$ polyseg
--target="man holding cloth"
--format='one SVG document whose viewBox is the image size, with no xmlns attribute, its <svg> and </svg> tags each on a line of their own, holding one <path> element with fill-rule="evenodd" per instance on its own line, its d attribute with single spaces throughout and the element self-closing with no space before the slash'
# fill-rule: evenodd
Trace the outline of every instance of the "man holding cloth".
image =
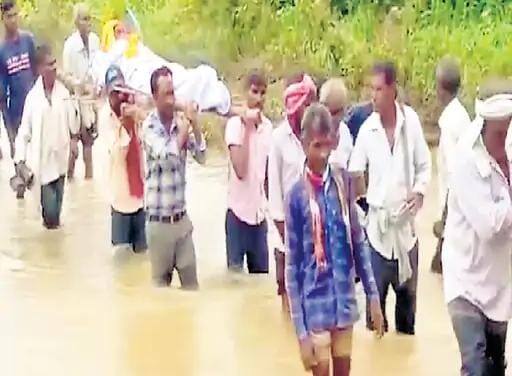
<svg viewBox="0 0 512 376">
<path fill-rule="evenodd" d="M 15 143 L 16 149 L 14 160 L 17 165 L 17 174 L 25 166 L 33 172 L 33 191 L 42 208 L 43 225 L 48 229 L 57 229 L 60 225 L 60 219 L 64 190 L 64 183 L 69 154 L 70 136 L 76 134 L 78 129 L 73 128 L 76 123 L 75 107 L 71 105 L 69 92 L 56 78 L 56 60 L 50 48 L 42 44 L 36 51 L 36 63 L 40 76 L 27 96 L 20 127 Z"/>
<path fill-rule="evenodd" d="M 372 98 L 375 111 L 365 122 L 360 129 L 351 158 L 349 170 L 362 179 L 367 168 L 369 180 L 367 198 L 369 206 L 367 233 L 372 250 L 372 265 L 380 297 L 380 301 L 386 328 L 387 324 L 385 306 L 388 290 L 391 284 L 396 294 L 395 328 L 398 332 L 406 334 L 415 334 L 416 293 L 418 268 L 418 240 L 414 230 L 414 218 L 423 205 L 423 198 L 431 173 L 430 154 L 423 133 L 419 117 L 413 109 L 396 101 L 397 95 L 396 73 L 393 63 L 376 63 L 372 73 Z M 371 328 L 368 309 L 367 324 Z"/>
</svg>

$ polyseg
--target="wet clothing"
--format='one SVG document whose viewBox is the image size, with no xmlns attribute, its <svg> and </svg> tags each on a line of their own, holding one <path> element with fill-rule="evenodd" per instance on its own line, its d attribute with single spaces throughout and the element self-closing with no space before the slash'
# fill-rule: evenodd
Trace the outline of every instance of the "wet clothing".
<svg viewBox="0 0 512 376">
<path fill-rule="evenodd" d="M 129 245 L 134 252 L 143 252 L 147 250 L 146 233 L 145 223 L 146 219 L 145 213 L 143 209 L 139 209 L 137 212 L 129 213 L 119 212 L 112 208 L 111 234 L 112 244 L 113 246 L 124 245 Z"/>
<path fill-rule="evenodd" d="M 152 278 L 154 283 L 158 286 L 170 286 L 175 269 L 178 273 L 182 288 L 187 289 L 194 289 L 198 288 L 195 250 L 192 238 L 193 226 L 187 214 L 175 223 L 171 223 L 149 216 L 149 222 L 147 225 L 147 232 L 149 244 L 149 254 L 152 267 Z"/>
<path fill-rule="evenodd" d="M 376 250 L 372 249 L 371 256 L 372 267 L 379 293 L 381 308 L 384 318 L 384 329 L 387 331 L 389 327 L 386 312 L 386 300 L 390 284 L 396 294 L 395 317 L 395 328 L 398 332 L 411 335 L 415 333 L 416 296 L 418 276 L 418 245 L 416 244 L 409 252 L 409 258 L 412 271 L 412 276 L 404 283 L 400 284 L 398 278 L 398 260 L 388 259 L 384 257 Z M 366 311 L 367 328 L 372 329 L 372 324 L 369 309 L 370 304 L 367 304 Z"/>
<path fill-rule="evenodd" d="M 52 229 L 60 226 L 60 217 L 62 208 L 65 180 L 64 175 L 55 180 L 42 186 L 41 189 L 41 201 L 43 224 L 46 228 Z"/>
<path fill-rule="evenodd" d="M 467 376 L 478 375 L 501 376 L 505 375 L 506 362 L 505 357 L 505 348 L 508 322 L 494 321 L 490 319 L 477 307 L 464 298 L 458 298 L 448 303 L 448 309 L 461 354 L 461 376 Z"/>
<path fill-rule="evenodd" d="M 259 224 L 253 225 L 249 225 L 238 218 L 233 211 L 228 210 L 226 216 L 226 244 L 228 269 L 235 271 L 242 271 L 244 266 L 244 257 L 247 257 L 247 266 L 249 273 L 268 273 L 269 263 L 267 236 L 267 224 L 265 220 Z"/>
<path fill-rule="evenodd" d="M 308 190 L 304 179 L 300 179 L 290 191 L 287 202 L 286 225 L 287 246 L 289 251 L 286 258 L 286 285 L 291 304 L 290 309 L 297 335 L 301 340 L 313 332 L 351 327 L 359 317 L 355 293 L 355 272 L 361 277 L 366 294 L 371 299 L 378 299 L 378 293 L 371 267 L 369 249 L 356 213 L 353 188 L 347 173 L 342 174 L 346 192 L 349 192 L 346 199 L 349 204 L 349 214 L 344 214 L 340 200 L 337 186 L 331 173 L 328 173 L 321 189 L 315 191 L 316 198 L 323 224 L 323 245 L 326 260 L 324 269 L 319 269 L 314 253 L 312 221 L 310 210 Z"/>
</svg>

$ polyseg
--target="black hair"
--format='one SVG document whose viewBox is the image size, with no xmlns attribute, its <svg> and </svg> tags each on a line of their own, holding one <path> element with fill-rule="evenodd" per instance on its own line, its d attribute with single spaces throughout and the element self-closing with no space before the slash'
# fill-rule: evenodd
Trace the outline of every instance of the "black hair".
<svg viewBox="0 0 512 376">
<path fill-rule="evenodd" d="M 151 92 L 153 96 L 155 95 L 158 89 L 158 81 L 160 77 L 169 76 L 173 77 L 172 76 L 172 72 L 168 67 L 164 66 L 161 67 L 156 69 L 151 75 L 150 82 Z"/>
<path fill-rule="evenodd" d="M 397 79 L 397 75 L 395 66 L 393 62 L 387 61 L 381 61 L 373 64 L 372 72 L 374 75 L 378 75 L 383 74 L 385 82 L 388 86 L 396 83 Z"/>
<path fill-rule="evenodd" d="M 267 78 L 265 74 L 262 70 L 256 69 L 250 71 L 247 75 L 245 79 L 245 85 L 246 89 L 249 89 L 252 85 L 260 87 L 267 87 L 267 82 L 268 84 Z"/>
<path fill-rule="evenodd" d="M 43 63 L 45 58 L 48 56 L 52 55 L 52 50 L 50 46 L 48 44 L 42 43 L 36 47 L 35 58 L 36 65 L 39 66 Z"/>
<path fill-rule="evenodd" d="M 307 140 L 311 137 L 312 133 L 319 133 L 325 135 L 330 134 L 334 134 L 337 130 L 338 125 L 334 123 L 328 109 L 323 105 L 319 103 L 314 103 L 307 108 L 304 114 L 301 124 L 301 137 L 303 142 Z"/>
<path fill-rule="evenodd" d="M 1 10 L 2 15 L 11 10 L 16 6 L 16 1 L 14 0 L 2 0 L 0 7 L 0 12 Z"/>
<path fill-rule="evenodd" d="M 292 85 L 293 84 L 301 82 L 303 80 L 305 73 L 306 72 L 300 71 L 296 72 L 294 72 L 288 75 L 285 79 L 285 86 L 287 87 Z"/>
<path fill-rule="evenodd" d="M 461 83 L 461 77 L 459 68 L 457 64 L 454 60 L 445 58 L 439 63 L 437 67 L 437 74 L 439 81 L 440 86 L 451 95 L 455 95 L 458 93 Z"/>
</svg>

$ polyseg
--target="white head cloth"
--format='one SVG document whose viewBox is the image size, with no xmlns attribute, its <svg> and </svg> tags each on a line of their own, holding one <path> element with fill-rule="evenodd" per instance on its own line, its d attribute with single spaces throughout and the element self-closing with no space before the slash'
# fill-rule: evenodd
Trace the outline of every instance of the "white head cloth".
<svg viewBox="0 0 512 376">
<path fill-rule="evenodd" d="M 496 94 L 484 100 L 476 99 L 475 104 L 475 109 L 476 115 L 484 119 L 491 120 L 498 120 L 510 117 L 512 117 L 512 94 Z"/>
</svg>

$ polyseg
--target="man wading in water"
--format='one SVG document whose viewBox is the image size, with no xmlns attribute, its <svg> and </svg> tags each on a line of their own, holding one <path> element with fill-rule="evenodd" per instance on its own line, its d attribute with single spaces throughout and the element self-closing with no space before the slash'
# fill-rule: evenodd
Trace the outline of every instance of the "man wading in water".
<svg viewBox="0 0 512 376">
<path fill-rule="evenodd" d="M 305 157 L 304 151 L 300 139 L 300 126 L 305 109 L 316 99 L 316 87 L 311 77 L 305 74 L 300 74 L 288 80 L 288 84 L 284 94 L 284 99 L 287 118 L 273 131 L 273 140 L 269 158 L 269 174 L 268 178 L 269 192 L 269 206 L 270 214 L 280 235 L 282 246 L 285 238 L 285 200 L 293 184 L 299 179 L 303 172 Z M 288 299 L 285 286 L 285 249 L 275 249 L 276 267 L 276 276 L 278 288 L 278 294 L 282 299 L 283 312 L 289 311 Z"/>
<path fill-rule="evenodd" d="M 395 326 L 398 333 L 415 334 L 416 293 L 418 270 L 418 241 L 414 228 L 414 220 L 423 203 L 423 197 L 431 175 L 430 155 L 418 115 L 411 107 L 400 104 L 396 101 L 397 93 L 396 73 L 393 63 L 379 63 L 374 66 L 372 74 L 372 98 L 375 111 L 365 122 L 360 129 L 351 157 L 349 170 L 362 179 L 367 168 L 369 181 L 367 195 L 369 207 L 367 231 L 369 242 L 372 248 L 372 266 L 380 296 L 380 300 L 386 328 L 388 328 L 385 310 L 388 289 L 391 284 L 396 294 Z M 368 304 L 368 328 L 372 327 Z M 359 187 L 365 186 L 360 182 Z"/>
</svg>

